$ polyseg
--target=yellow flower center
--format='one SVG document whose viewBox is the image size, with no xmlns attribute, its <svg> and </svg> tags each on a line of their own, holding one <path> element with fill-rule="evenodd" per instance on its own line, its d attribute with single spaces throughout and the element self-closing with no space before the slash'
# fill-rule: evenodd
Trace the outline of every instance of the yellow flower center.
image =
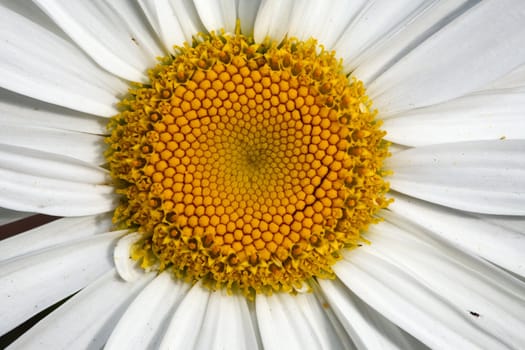
<svg viewBox="0 0 525 350">
<path fill-rule="evenodd" d="M 389 186 L 383 180 L 382 162 L 387 154 L 387 146 L 361 82 L 348 79 L 333 52 L 327 52 L 312 39 L 304 42 L 293 39 L 276 42 L 255 43 L 251 37 L 213 33 L 199 36 L 192 46 L 176 47 L 176 55 L 162 58 L 161 63 L 149 71 L 150 84 L 135 84 L 121 104 L 121 113 L 113 117 L 109 125 L 111 132 L 107 154 L 110 171 L 124 200 L 115 212 L 114 219 L 121 227 L 136 229 L 143 236 L 132 248 L 131 256 L 145 268 L 171 269 L 177 277 L 192 282 L 201 281 L 212 288 L 224 287 L 251 296 L 258 292 L 292 291 L 311 277 L 332 277 L 331 266 L 339 259 L 341 250 L 355 247 L 364 241 L 359 234 L 375 219 L 374 214 L 389 203 L 384 198 Z"/>
</svg>

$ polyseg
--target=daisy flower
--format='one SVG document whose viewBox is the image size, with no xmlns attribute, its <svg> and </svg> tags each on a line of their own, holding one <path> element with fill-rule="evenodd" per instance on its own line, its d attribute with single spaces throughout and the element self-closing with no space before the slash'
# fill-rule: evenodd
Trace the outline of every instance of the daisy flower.
<svg viewBox="0 0 525 350">
<path fill-rule="evenodd" d="M 146 349 L 327 349 L 368 348 L 519 349 L 525 347 L 525 7 L 522 0 L 279 1 L 191 0 L 38 1 L 3 1 L 0 6 L 0 224 L 4 225 L 39 213 L 61 218 L 0 241 L 0 333 L 5 334 L 51 306 L 57 307 L 9 345 L 11 349 Z"/>
</svg>

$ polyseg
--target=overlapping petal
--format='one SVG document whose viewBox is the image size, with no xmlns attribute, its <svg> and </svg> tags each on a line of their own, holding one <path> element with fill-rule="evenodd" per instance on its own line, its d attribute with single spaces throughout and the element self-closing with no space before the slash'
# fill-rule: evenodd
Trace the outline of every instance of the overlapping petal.
<svg viewBox="0 0 525 350">
<path fill-rule="evenodd" d="M 160 342 L 169 322 L 171 317 L 177 306 L 184 297 L 190 285 L 180 281 L 175 281 L 167 271 L 159 275 L 146 286 L 137 296 L 127 308 L 112 331 L 104 349 L 135 349 L 139 350 L 147 348 L 158 348 Z"/>
<path fill-rule="evenodd" d="M 73 0 L 74 1 L 36 1 L 43 11 L 51 18 L 96 62 L 105 69 L 115 75 L 130 81 L 147 82 L 146 69 L 155 64 L 155 57 L 162 55 L 161 51 L 147 27 L 132 3 L 124 1 L 102 2 L 89 2 Z"/>
<path fill-rule="evenodd" d="M 257 319 L 264 349 L 280 349 L 284 348 L 293 349 L 341 349 L 350 347 L 351 342 L 346 333 L 341 331 L 341 325 L 332 322 L 318 299 L 311 293 L 306 293 L 295 295 L 281 293 L 269 296 L 259 294 L 255 300 Z"/>
<path fill-rule="evenodd" d="M 116 113 L 116 105 L 118 98 L 127 88 L 124 82 L 106 72 L 95 64 L 71 43 L 16 13 L 0 5 L 0 30 L 2 34 L 2 45 L 0 45 L 0 87 L 50 103 L 101 116 L 109 116 Z"/>
<path fill-rule="evenodd" d="M 181 45 L 185 42 L 192 43 L 192 37 L 197 33 L 204 31 L 204 27 L 200 20 L 198 13 L 193 2 L 189 0 L 160 0 L 156 1 L 140 0 L 138 2 L 163 45 L 166 50 L 173 52 L 173 45 Z"/>
<path fill-rule="evenodd" d="M 102 135 L 107 132 L 106 127 L 107 119 L 46 103 L 17 94 L 4 89 L 0 89 L 0 111 L 2 118 L 0 121 L 2 128 L 13 125 L 17 126 L 36 127 L 72 131 L 97 135 Z"/>
<path fill-rule="evenodd" d="M 388 140 L 410 146 L 420 146 L 444 143 L 451 143 L 467 141 L 508 139 L 525 139 L 525 89 L 520 88 L 485 91 L 465 96 L 439 104 L 409 111 L 385 120 L 384 127 L 388 132 Z"/>
<path fill-rule="evenodd" d="M 110 211 L 115 207 L 116 198 L 113 193 L 113 187 L 109 183 L 107 171 L 90 164 L 60 155 L 12 146 L 0 145 L 0 158 L 2 162 L 0 166 L 0 206 L 20 211 L 37 212 L 53 215 L 64 216 L 74 216 L 98 214 Z"/>
<path fill-rule="evenodd" d="M 374 102 L 375 107 L 381 110 L 382 115 L 388 115 L 441 102 L 461 96 L 474 90 L 478 90 L 516 68 L 525 62 L 525 4 L 519 0 L 490 0 L 480 2 L 442 28 L 400 59 L 368 86 L 368 91 Z"/>
<path fill-rule="evenodd" d="M 410 225 L 407 220 L 402 220 L 400 225 L 387 222 L 376 225 L 370 231 L 373 243 L 351 256 L 347 255 L 353 265 L 365 271 L 376 269 L 373 277 L 390 286 L 392 293 L 398 298 L 413 297 L 413 308 L 423 307 L 422 311 L 430 310 L 426 316 L 432 322 L 453 325 L 452 329 L 460 334 L 464 341 L 473 342 L 483 346 L 517 348 L 524 343 L 525 339 L 519 329 L 523 329 L 525 321 L 522 316 L 525 311 L 525 283 L 481 260 L 469 256 L 430 238 L 418 227 Z M 420 323 L 417 330 L 408 325 L 405 329 L 432 347 L 434 341 L 439 342 L 439 338 L 447 333 L 438 332 L 434 335 L 423 335 Z M 395 320 L 390 316 L 386 316 L 395 322 L 406 322 L 404 315 L 395 315 Z M 396 282 L 398 278 L 406 283 L 406 288 L 396 289 Z M 419 318 L 407 311 L 406 316 L 413 316 L 411 322 Z M 366 296 L 366 300 L 373 303 L 373 299 Z M 354 283 L 344 280 L 346 285 Z M 385 295 L 386 303 L 391 299 Z M 433 307 L 437 314 L 433 314 Z M 354 287 L 355 292 L 360 295 Z"/>
<path fill-rule="evenodd" d="M 38 250 L 28 255 L 14 257 L 0 263 L 0 289 L 1 297 L 0 310 L 3 316 L 0 321 L 0 333 L 4 333 L 25 320 L 55 303 L 85 287 L 101 275 L 112 268 L 111 252 L 114 241 L 122 232 L 117 231 L 110 233 L 99 234 L 91 237 L 83 238 L 47 249 Z"/>
<path fill-rule="evenodd" d="M 23 212 L 11 210 L 3 208 L 0 208 L 0 226 L 6 225 L 13 222 L 20 220 L 21 220 L 32 215 L 33 215 L 33 213 Z"/>
<path fill-rule="evenodd" d="M 393 154 L 386 162 L 386 168 L 394 170 L 395 174 L 389 179 L 392 189 L 414 197 L 461 210 L 488 214 L 511 215 L 525 215 L 525 161 L 523 155 L 525 151 L 525 140 L 497 140 L 495 141 L 477 141 L 434 145 L 413 148 Z"/>
<path fill-rule="evenodd" d="M 379 42 L 389 40 L 391 36 L 434 2 L 431 0 L 401 0 L 397 1 L 379 0 L 364 3 L 356 18 L 341 37 L 335 47 L 335 49 L 344 61 L 344 66 L 347 71 L 353 71 L 358 65 L 362 56 L 370 49 Z"/>
<path fill-rule="evenodd" d="M 221 0 L 217 1 L 213 0 L 194 0 L 195 5 L 201 19 L 205 27 L 209 32 L 223 30 L 230 33 L 234 33 L 235 31 L 237 16 L 237 5 L 238 1 L 234 0 Z"/>
<path fill-rule="evenodd" d="M 128 306 L 133 299 L 153 276 L 147 275 L 132 283 L 125 282 L 120 279 L 114 270 L 110 270 L 62 305 L 54 312 L 45 318 L 18 339 L 11 345 L 11 349 L 45 348 L 54 349 L 99 349 L 103 347 L 121 316 L 126 310 Z"/>
<path fill-rule="evenodd" d="M 400 28 L 389 35 L 386 35 L 359 56 L 359 64 L 347 59 L 347 64 L 352 64 L 356 68 L 351 72 L 353 76 L 364 82 L 367 86 L 379 76 L 407 54 L 435 33 L 476 4 L 476 1 L 462 0 L 444 0 L 438 1 L 425 2 L 424 7 L 419 10 Z M 351 52 L 346 54 L 351 58 L 354 57 Z"/>
<path fill-rule="evenodd" d="M 53 247 L 82 238 L 88 237 L 103 232 L 108 232 L 112 229 L 111 215 L 105 214 L 89 216 L 62 218 L 40 226 L 16 235 L 2 241 L 0 245 L 0 262 L 5 261 L 11 258 L 18 257 L 44 249 Z"/>
<path fill-rule="evenodd" d="M 389 206 L 390 210 L 405 220 L 418 224 L 425 228 L 429 234 L 442 238 L 464 251 L 481 257 L 517 274 L 525 277 L 525 264 L 523 256 L 525 249 L 525 218 L 521 216 L 497 216 L 477 215 L 444 207 L 398 194 L 393 194 L 394 202 Z"/>
<path fill-rule="evenodd" d="M 326 297 L 331 308 L 338 318 L 358 349 L 416 349 L 421 348 L 422 344 L 399 328 L 376 311 L 366 304 L 347 288 L 339 280 L 319 280 L 322 292 Z"/>
<path fill-rule="evenodd" d="M 524 341 L 522 333 L 518 330 L 523 327 L 523 302 L 525 287 L 524 283 L 481 261 L 440 245 L 421 238 L 417 230 L 409 226 L 400 228 L 388 223 L 382 223 L 373 228 L 373 243 L 345 256 L 345 261 L 335 266 L 336 273 L 348 287 L 371 306 L 393 322 L 432 348 L 449 347 L 470 347 L 475 346 L 499 348 L 518 348 Z"/>
</svg>

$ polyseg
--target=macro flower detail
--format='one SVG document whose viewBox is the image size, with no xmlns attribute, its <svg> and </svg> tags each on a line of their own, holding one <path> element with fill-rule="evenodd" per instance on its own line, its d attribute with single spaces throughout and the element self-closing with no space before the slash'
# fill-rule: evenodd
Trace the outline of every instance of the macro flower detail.
<svg viewBox="0 0 525 350">
<path fill-rule="evenodd" d="M 525 6 L 522 0 L 293 1 L 270 0 L 48 1 L 0 1 L 0 315 L 0 348 L 19 349 L 381 349 L 521 349 L 525 347 L 525 86 Z"/>
<path fill-rule="evenodd" d="M 141 240 L 133 245 L 131 254 L 145 269 L 157 264 L 160 271 L 171 266 L 176 276 L 192 283 L 201 280 L 213 288 L 236 289 L 253 298 L 254 292 L 291 291 L 312 277 L 333 277 L 331 268 L 343 250 L 364 242 L 360 235 L 374 219 L 377 210 L 387 205 L 384 195 L 388 189 L 382 178 L 382 161 L 388 151 L 361 82 L 350 83 L 334 55 L 317 48 L 313 39 L 306 42 L 288 39 L 278 44 L 270 41 L 260 44 L 242 35 L 198 35 L 194 46 L 176 48 L 175 57 L 167 57 L 149 73 L 151 82 L 131 89 L 130 96 L 121 102 L 122 112 L 111 120 L 108 155 L 109 169 L 126 201 L 116 209 L 114 220 L 123 228 L 133 228 L 142 234 Z"/>
</svg>

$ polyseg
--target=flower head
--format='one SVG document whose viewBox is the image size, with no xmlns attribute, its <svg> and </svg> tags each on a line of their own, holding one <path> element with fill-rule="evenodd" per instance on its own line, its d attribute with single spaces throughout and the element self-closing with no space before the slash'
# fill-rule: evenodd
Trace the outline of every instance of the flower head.
<svg viewBox="0 0 525 350">
<path fill-rule="evenodd" d="M 261 1 L 197 1 L 65 2 L 6 3 L 0 6 L 0 87 L 0 223 L 39 213 L 63 217 L 0 242 L 0 330 L 4 333 L 62 299 L 75 294 L 13 343 L 13 347 L 134 348 L 376 348 L 380 346 L 450 348 L 523 348 L 525 301 L 524 267 L 525 165 L 525 7 L 520 0 L 489 0 L 482 2 L 383 2 Z"/>
</svg>

